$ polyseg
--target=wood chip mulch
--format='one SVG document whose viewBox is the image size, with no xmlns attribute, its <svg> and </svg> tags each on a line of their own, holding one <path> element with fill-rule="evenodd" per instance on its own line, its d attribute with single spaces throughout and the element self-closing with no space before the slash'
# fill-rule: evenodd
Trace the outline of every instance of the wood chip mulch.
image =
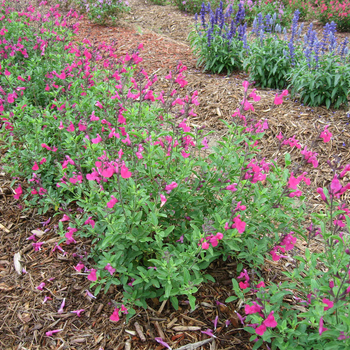
<svg viewBox="0 0 350 350">
<path fill-rule="evenodd" d="M 127 325 L 122 320 L 113 324 L 109 319 L 117 302 L 121 300 L 121 292 L 112 286 L 105 295 L 102 291 L 96 299 L 91 297 L 86 273 L 79 273 L 72 268 L 80 261 L 78 255 L 89 251 L 89 241 L 80 240 L 74 249 L 64 245 L 65 253 L 53 249 L 59 238 L 55 230 L 59 217 L 52 212 L 40 217 L 35 210 L 24 208 L 24 204 L 13 199 L 13 189 L 10 176 L 0 171 L 0 349 L 41 349 L 160 350 L 165 348 L 154 340 L 159 336 L 174 349 L 183 350 L 196 349 L 225 350 L 252 349 L 248 333 L 243 331 L 235 312 L 241 312 L 242 301 L 224 305 L 225 299 L 232 294 L 231 278 L 237 277 L 235 264 L 231 261 L 212 264 L 208 272 L 214 276 L 217 282 L 202 285 L 196 295 L 198 306 L 192 313 L 186 301 L 181 302 L 179 310 L 175 311 L 169 303 L 160 303 L 156 300 L 149 300 L 149 310 L 138 309 L 136 314 Z M 195 110 L 198 116 L 190 120 L 191 125 L 204 125 L 210 130 L 214 129 L 213 143 L 225 133 L 224 125 L 219 119 L 230 120 L 232 114 L 239 105 L 243 95 L 242 82 L 248 78 L 243 72 L 229 76 L 207 74 L 196 67 L 196 60 L 191 51 L 187 37 L 193 23 L 192 16 L 182 13 L 172 6 L 156 6 L 141 0 L 131 0 L 132 12 L 122 18 L 116 27 L 104 27 L 92 24 L 84 18 L 76 40 L 87 38 L 91 41 L 114 43 L 120 55 L 135 49 L 141 41 L 144 45 L 142 66 L 150 74 L 154 73 L 163 78 L 178 60 L 188 66 L 187 78 L 190 87 L 199 91 L 200 106 Z M 321 128 L 328 124 L 333 134 L 333 140 L 327 144 L 317 141 L 321 148 L 319 152 L 320 167 L 316 170 L 310 169 L 316 185 L 325 186 L 333 176 L 325 161 L 337 155 L 346 163 L 350 160 L 350 132 L 348 111 L 344 109 L 333 111 L 322 107 L 310 108 L 289 99 L 281 106 L 273 106 L 275 91 L 257 89 L 262 101 L 255 104 L 254 115 L 258 118 L 267 119 L 270 127 L 262 145 L 262 154 L 268 158 L 278 156 L 276 136 L 280 131 L 288 137 L 295 135 L 305 145 L 318 137 Z M 263 268 L 265 280 L 274 279 L 279 269 L 288 267 L 280 263 L 267 262 Z M 40 251 L 35 251 L 27 239 L 34 230 L 41 236 L 40 240 L 45 242 Z M 217 315 L 219 319 L 214 339 L 200 332 L 209 328 L 214 329 L 213 321 Z M 62 330 L 49 338 L 44 333 L 54 329 Z M 65 306 L 62 313 L 57 312 L 65 298 Z M 85 309 L 80 317 L 71 311 Z M 42 282 L 46 283 L 42 291 L 36 289 Z M 160 78 L 160 86 L 167 84 Z M 226 327 L 225 320 L 230 320 L 230 325 Z M 304 250 L 304 246 L 300 243 L 299 250 Z"/>
</svg>

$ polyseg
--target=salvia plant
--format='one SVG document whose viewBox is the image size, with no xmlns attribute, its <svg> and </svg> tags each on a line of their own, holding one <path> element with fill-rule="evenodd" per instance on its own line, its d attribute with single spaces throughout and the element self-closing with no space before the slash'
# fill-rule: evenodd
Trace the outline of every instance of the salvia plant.
<svg viewBox="0 0 350 350">
<path fill-rule="evenodd" d="M 231 5 L 224 14 L 222 1 L 214 13 L 209 2 L 207 7 L 203 2 L 200 15 L 195 17 L 196 19 L 195 29 L 190 34 L 189 38 L 195 53 L 199 55 L 198 64 L 204 65 L 204 69 L 216 73 L 224 72 L 229 74 L 233 71 L 242 69 L 244 56 L 248 49 L 246 32 L 247 24 L 243 24 L 245 11 L 242 5 L 235 15 Z"/>
<path fill-rule="evenodd" d="M 303 23 L 298 25 L 300 11 L 295 11 L 289 33 L 276 22 L 277 16 L 268 14 L 264 17 L 261 12 L 254 20 L 251 33 L 247 33 L 245 25 L 240 24 L 237 30 L 238 23 L 244 22 L 244 8 L 240 7 L 239 12 L 234 16 L 231 6 L 225 14 L 221 5 L 214 13 L 211 9 L 210 2 L 207 7 L 203 4 L 200 16 L 196 16 L 195 30 L 190 34 L 191 43 L 194 51 L 198 56 L 198 63 L 203 65 L 204 69 L 216 73 L 225 72 L 229 73 L 234 70 L 245 69 L 250 75 L 250 80 L 262 87 L 282 89 L 288 87 L 294 96 L 298 95 L 304 103 L 313 106 L 324 105 L 328 108 L 333 107 L 338 108 L 343 105 L 347 105 L 350 88 L 350 59 L 348 47 L 348 38 L 338 43 L 336 35 L 336 23 L 332 22 L 324 27 L 322 38 L 318 38 L 311 24 L 302 40 Z M 206 13 L 210 20 L 206 23 Z"/>
<path fill-rule="evenodd" d="M 86 12 L 89 19 L 93 22 L 99 24 L 104 25 L 108 23 L 115 24 L 122 14 L 130 10 L 128 0 L 75 0 L 79 5 L 81 10 Z"/>
</svg>

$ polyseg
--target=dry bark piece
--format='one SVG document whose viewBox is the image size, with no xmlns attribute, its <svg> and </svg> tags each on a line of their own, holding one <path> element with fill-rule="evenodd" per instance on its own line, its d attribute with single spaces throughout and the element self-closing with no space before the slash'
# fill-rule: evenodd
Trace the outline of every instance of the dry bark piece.
<svg viewBox="0 0 350 350">
<path fill-rule="evenodd" d="M 174 330 L 178 332 L 185 331 L 196 331 L 201 330 L 201 327 L 195 326 L 176 326 L 172 328 Z"/>
<path fill-rule="evenodd" d="M 190 344 L 188 344 L 179 348 L 175 349 L 176 350 L 194 350 L 201 346 L 202 346 L 211 342 L 215 339 L 214 338 L 210 338 L 208 339 L 194 343 Z"/>
<path fill-rule="evenodd" d="M 20 262 L 21 256 L 20 252 L 16 252 L 18 253 L 14 254 L 14 266 L 16 271 L 20 276 L 22 273 L 22 266 Z"/>
<path fill-rule="evenodd" d="M 142 327 L 138 324 L 140 323 L 136 322 L 134 323 L 135 329 L 141 341 L 144 342 L 146 341 L 146 338 L 142 330 Z"/>
</svg>

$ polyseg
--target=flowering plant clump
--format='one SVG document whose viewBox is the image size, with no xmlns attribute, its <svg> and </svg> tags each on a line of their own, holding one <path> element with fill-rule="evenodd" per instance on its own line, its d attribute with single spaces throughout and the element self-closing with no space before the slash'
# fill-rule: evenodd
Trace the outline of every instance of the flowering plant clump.
<svg viewBox="0 0 350 350">
<path fill-rule="evenodd" d="M 338 30 L 343 31 L 348 31 L 350 28 L 350 1 L 348 0 L 338 1 L 340 0 L 328 1 L 322 0 L 320 1 L 316 0 L 313 8 L 316 12 L 317 17 L 321 23 L 325 24 L 333 20 L 337 25 Z"/>
<path fill-rule="evenodd" d="M 244 315 L 237 313 L 241 323 L 247 332 L 252 334 L 250 340 L 256 342 L 253 349 L 257 349 L 264 343 L 270 345 L 272 349 L 312 349 L 320 346 L 324 349 L 347 348 L 350 344 L 350 326 L 348 320 L 350 287 L 349 248 L 350 211 L 347 203 L 341 200 L 343 194 L 350 190 L 350 183 L 345 180 L 350 171 L 350 164 L 341 167 L 337 162 L 327 162 L 334 174 L 333 179 L 327 188 L 317 188 L 317 192 L 326 206 L 327 211 L 312 214 L 310 224 L 306 226 L 304 235 L 307 239 L 307 247 L 304 255 L 292 253 L 297 242 L 297 238 L 293 231 L 281 236 L 280 240 L 272 249 L 270 253 L 273 261 L 287 259 L 293 268 L 283 272 L 288 279 L 281 284 L 272 280 L 266 283 L 261 279 L 259 271 L 253 269 L 241 271 L 243 265 L 238 265 L 238 272 L 242 272 L 232 281 L 235 295 L 228 298 L 226 303 L 237 299 L 245 300 Z M 303 164 L 312 163 L 315 168 L 319 165 L 316 161 L 317 154 L 305 148 L 300 152 L 304 157 Z M 302 181 L 310 185 L 310 180 L 302 173 L 297 177 L 293 175 L 289 178 L 288 187 L 293 188 Z M 295 138 L 285 139 L 281 133 L 278 137 L 281 147 L 288 145 L 302 149 Z M 308 247 L 316 237 L 323 246 L 317 253 L 311 253 Z M 320 138 L 325 142 L 330 142 L 332 135 L 327 125 L 320 134 Z"/>
<path fill-rule="evenodd" d="M 20 15 L 5 2 L 1 5 L 8 20 L 1 31 L 5 34 L 1 44 L 1 140 L 6 152 L 3 157 L 5 168 L 13 176 L 14 198 L 23 201 L 26 206 L 37 206 L 40 214 L 52 209 L 60 216 L 58 228 L 62 242 L 72 249 L 81 238 L 91 238 L 91 253 L 79 256 L 75 270 L 85 274 L 97 294 L 113 285 L 120 286 L 128 311 L 118 306 L 110 318 L 116 323 L 123 313 L 129 318 L 134 314 L 133 305 L 147 307 L 146 299 L 158 297 L 160 301 L 170 299 L 176 308 L 179 296 L 186 295 L 193 309 L 198 284 L 213 277 L 204 273 L 211 262 L 220 257 L 226 259 L 234 253 L 239 261 L 258 267 L 277 243 L 281 248 L 289 244 L 283 236 L 285 232 L 295 232 L 293 236 L 302 232 L 305 206 L 294 198 L 302 199 L 303 182 L 307 185 L 305 174 L 294 181 L 296 175 L 259 156 L 259 141 L 268 127 L 267 121 L 248 116 L 260 98 L 254 90 L 249 93 L 249 82 L 244 82 L 244 100 L 233 116 L 234 123 L 227 123 L 228 136 L 208 153 L 210 134 L 191 125 L 190 118 L 195 115 L 192 107 L 198 105 L 197 91 L 184 93 L 188 84 L 185 77 L 186 67 L 180 63 L 165 77 L 171 83 L 169 92 L 156 91 L 157 77 L 137 68 L 142 59 L 139 54 L 142 44 L 133 52 L 119 59 L 111 46 L 104 44 L 94 47 L 87 39 L 79 46 L 65 40 L 76 26 L 70 28 L 54 8 L 49 11 L 56 16 L 45 16 L 41 26 L 22 26 L 22 21 L 38 21 L 43 17 L 31 16 L 31 7 L 26 16 Z M 47 72 L 39 77 L 36 69 L 28 69 L 37 56 L 47 59 Z M 32 85 L 44 77 L 45 88 L 37 96 Z M 33 236 L 33 249 L 40 250 L 44 243 Z M 11 42 L 19 36 L 28 39 L 17 47 Z M 62 29 L 61 35 L 48 40 L 47 35 Z M 50 57 L 58 54 L 60 48 L 60 67 Z M 279 104 L 288 91 L 276 97 L 275 104 Z M 25 180 L 17 184 L 18 176 Z M 287 139 L 288 145 L 296 141 Z M 58 244 L 54 250 L 63 248 Z"/>
<path fill-rule="evenodd" d="M 336 24 L 332 22 L 324 27 L 322 40 L 318 40 L 317 35 L 311 24 L 304 38 L 303 48 L 304 58 L 297 63 L 288 75 L 292 89 L 291 91 L 294 96 L 298 92 L 302 101 L 306 104 L 313 106 L 326 105 L 327 109 L 332 105 L 336 108 L 348 104 L 348 97 L 350 93 L 350 57 L 348 47 L 348 38 L 338 44 L 336 34 Z"/>
<path fill-rule="evenodd" d="M 198 65 L 204 65 L 204 69 L 216 73 L 224 72 L 229 74 L 233 71 L 242 69 L 244 56 L 248 48 L 246 31 L 247 23 L 243 24 L 245 11 L 242 5 L 234 16 L 232 5 L 224 14 L 222 0 L 219 7 L 214 13 L 209 2 L 207 7 L 203 2 L 199 18 L 196 13 L 196 20 L 195 29 L 190 33 L 189 37 L 192 47 L 199 57 L 198 61 Z"/>
<path fill-rule="evenodd" d="M 237 0 L 239 1 L 231 0 L 226 1 L 227 6 L 232 6 L 234 11 L 238 11 L 239 6 L 243 6 L 245 11 L 245 20 L 250 26 L 255 18 L 260 14 L 264 17 L 268 15 L 271 17 L 275 15 L 275 22 L 281 25 L 285 25 L 289 24 L 291 17 L 293 12 L 290 6 L 285 6 L 282 1 L 276 0 L 259 0 L 255 1 L 249 0 Z"/>
<path fill-rule="evenodd" d="M 119 18 L 121 14 L 129 11 L 130 9 L 129 4 L 127 0 L 75 0 L 83 11 L 87 13 L 89 19 L 95 23 L 103 25 L 108 24 L 106 23 L 110 22 L 114 25 Z"/>
<path fill-rule="evenodd" d="M 199 13 L 201 10 L 202 4 L 202 0 L 172 0 L 181 11 L 185 11 L 192 14 Z M 211 2 L 211 6 L 214 10 L 220 6 L 220 0 L 214 0 L 212 1 Z"/>
</svg>

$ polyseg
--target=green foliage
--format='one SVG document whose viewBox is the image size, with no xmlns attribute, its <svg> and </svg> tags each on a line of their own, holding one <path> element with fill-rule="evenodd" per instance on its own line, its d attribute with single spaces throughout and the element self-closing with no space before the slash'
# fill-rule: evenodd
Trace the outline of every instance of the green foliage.
<svg viewBox="0 0 350 350">
<path fill-rule="evenodd" d="M 244 61 L 244 69 L 249 72 L 249 79 L 256 82 L 257 85 L 264 88 L 284 89 L 287 85 L 287 75 L 291 70 L 291 60 L 288 54 L 289 50 L 287 42 L 276 37 L 271 36 L 261 42 L 260 39 L 255 40 L 250 47 L 250 53 Z"/>
<path fill-rule="evenodd" d="M 130 11 L 128 1 L 124 0 L 75 0 L 83 11 L 87 13 L 89 19 L 93 22 L 98 24 L 105 25 L 109 23 L 116 24 L 117 20 L 119 19 L 121 14 Z"/>
<path fill-rule="evenodd" d="M 332 107 L 337 108 L 343 105 L 348 105 L 348 97 L 350 93 L 350 64 L 349 57 L 342 59 L 333 53 L 328 53 L 321 56 L 317 63 L 314 58 L 310 63 L 304 61 L 294 67 L 289 76 L 292 95 L 299 94 L 302 101 L 307 105 L 314 106 L 324 105 L 328 108 Z"/>
</svg>

